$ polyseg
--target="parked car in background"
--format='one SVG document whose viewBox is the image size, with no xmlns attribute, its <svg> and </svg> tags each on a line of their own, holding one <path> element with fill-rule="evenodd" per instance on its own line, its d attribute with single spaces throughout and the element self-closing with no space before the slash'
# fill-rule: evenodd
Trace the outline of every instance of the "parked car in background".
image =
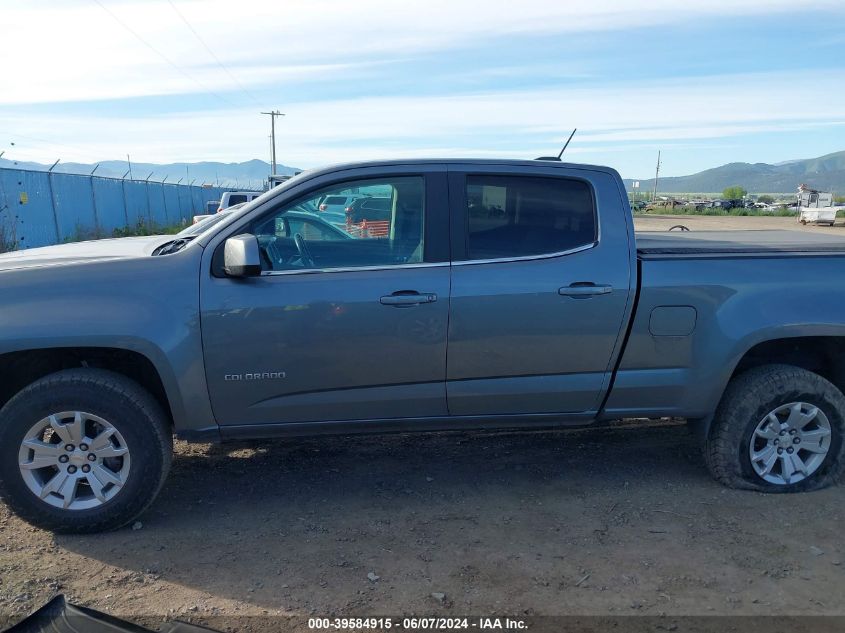
<svg viewBox="0 0 845 633">
<path fill-rule="evenodd" d="M 345 196 L 325 196 L 320 202 L 320 206 L 317 208 L 319 212 L 343 218 L 347 208 L 362 196 L 348 195 Z"/>
<path fill-rule="evenodd" d="M 283 219 L 277 220 L 274 226 L 262 227 L 262 231 L 279 237 L 294 238 L 298 233 L 306 239 L 319 240 L 353 239 L 352 235 L 312 213 L 297 211 L 289 211 Z M 243 207 L 245 203 L 241 203 L 215 214 L 207 216 L 200 221 L 184 229 L 175 235 L 178 239 L 196 236 L 223 221 L 236 211 Z"/>
<path fill-rule="evenodd" d="M 392 212 L 392 202 L 390 198 L 386 197 L 369 197 L 359 199 L 354 202 L 345 208 L 347 223 L 358 224 L 365 220 L 368 221 L 390 221 Z"/>
<path fill-rule="evenodd" d="M 273 226 L 268 225 L 260 227 L 262 235 L 272 236 L 273 241 L 278 238 L 295 239 L 297 235 L 307 241 L 332 241 L 353 239 L 354 236 L 319 216 L 309 212 L 289 211 L 282 217 L 273 219 Z"/>
<path fill-rule="evenodd" d="M 251 201 L 261 195 L 262 192 L 244 191 L 237 191 L 233 192 L 224 192 L 221 197 L 219 209 L 220 210 L 226 209 L 238 204 L 244 204 Z"/>
<path fill-rule="evenodd" d="M 713 200 L 709 207 L 712 208 L 730 209 L 732 206 L 730 201 L 728 200 L 716 199 L 718 200 Z"/>
</svg>

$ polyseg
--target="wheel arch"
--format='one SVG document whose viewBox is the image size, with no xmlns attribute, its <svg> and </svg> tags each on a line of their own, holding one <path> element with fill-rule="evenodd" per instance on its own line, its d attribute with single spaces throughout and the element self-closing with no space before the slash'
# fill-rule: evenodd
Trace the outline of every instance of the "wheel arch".
<svg viewBox="0 0 845 633">
<path fill-rule="evenodd" d="M 146 354 L 134 349 L 115 347 L 75 346 L 71 347 L 50 347 L 25 349 L 0 354 L 0 410 L 16 394 L 37 380 L 61 370 L 79 367 L 91 367 L 109 370 L 134 380 L 153 396 L 164 412 L 172 429 L 179 413 L 174 407 L 173 391 L 168 389 L 158 366 Z"/>
<path fill-rule="evenodd" d="M 731 382 L 738 376 L 753 368 L 769 364 L 784 364 L 799 367 L 820 375 L 836 386 L 841 392 L 845 393 L 845 328 L 834 328 L 824 327 L 816 329 L 804 327 L 800 332 L 789 330 L 769 332 L 766 336 L 757 336 L 744 342 L 739 351 L 726 366 L 727 370 L 723 375 L 712 409 L 714 413 Z M 704 418 L 692 420 L 696 434 L 708 434 L 713 417 L 712 413 Z"/>
<path fill-rule="evenodd" d="M 766 336 L 756 337 L 746 342 L 740 354 L 736 355 L 722 390 L 722 394 L 730 381 L 739 375 L 752 368 L 768 364 L 784 364 L 796 366 L 820 375 L 832 383 L 845 394 L 845 328 L 805 328 L 799 332 L 788 330 L 773 332 Z"/>
<path fill-rule="evenodd" d="M 736 363 L 730 379 L 754 367 L 772 363 L 786 364 L 796 366 L 820 375 L 832 383 L 845 394 L 845 333 L 837 336 L 797 336 L 769 339 L 755 344 L 745 351 Z"/>
</svg>

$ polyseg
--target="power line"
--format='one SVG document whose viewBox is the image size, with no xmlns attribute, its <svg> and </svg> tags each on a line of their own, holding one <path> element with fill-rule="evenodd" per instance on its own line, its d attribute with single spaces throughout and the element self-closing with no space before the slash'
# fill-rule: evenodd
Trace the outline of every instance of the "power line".
<svg viewBox="0 0 845 633">
<path fill-rule="evenodd" d="M 70 145 L 41 138 L 34 137 L 16 132 L 12 133 L 6 131 L 0 130 L 0 135 L 6 136 L 11 139 L 24 139 L 35 142 L 37 144 L 54 146 L 72 150 L 77 155 L 97 160 L 101 160 L 102 156 L 96 156 L 90 153 L 86 150 L 83 150 L 77 146 Z M 15 149 L 20 149 L 19 147 L 15 146 Z"/>
<path fill-rule="evenodd" d="M 241 90 L 245 94 L 253 100 L 257 104 L 259 103 L 258 99 L 248 90 L 244 86 L 222 61 L 218 58 L 212 48 L 208 46 L 204 40 L 174 3 L 172 0 L 167 0 L 174 11 L 180 18 L 195 37 L 211 56 L 215 61 Z"/>
<path fill-rule="evenodd" d="M 199 86 L 205 92 L 217 98 L 227 104 L 233 107 L 237 107 L 235 103 L 212 90 L 174 62 L 145 39 L 109 9 L 99 0 L 92 0 L 115 20 L 121 26 L 178 72 Z"/>
</svg>

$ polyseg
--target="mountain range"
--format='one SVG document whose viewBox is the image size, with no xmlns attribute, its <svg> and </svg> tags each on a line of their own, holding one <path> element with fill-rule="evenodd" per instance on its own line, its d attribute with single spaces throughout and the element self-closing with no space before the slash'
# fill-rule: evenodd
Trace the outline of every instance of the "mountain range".
<svg viewBox="0 0 845 633">
<path fill-rule="evenodd" d="M 160 182 L 166 178 L 167 182 L 176 182 L 181 178 L 183 185 L 195 180 L 195 184 L 218 184 L 223 187 L 233 187 L 251 190 L 262 190 L 271 171 L 269 163 L 256 159 L 239 163 L 205 162 L 160 164 L 131 162 L 131 178 L 144 180 L 150 175 L 150 180 Z M 130 170 L 127 161 L 107 160 L 96 164 L 71 163 L 58 163 L 54 169 L 54 173 L 90 174 L 96 166 L 96 175 L 120 178 Z M 0 168 L 14 168 L 41 171 L 49 169 L 51 165 L 22 161 L 14 161 L 0 158 Z M 277 165 L 277 174 L 291 175 L 301 170 L 283 165 Z"/>
<path fill-rule="evenodd" d="M 722 192 L 727 187 L 739 185 L 751 193 L 795 193 L 801 183 L 822 191 L 832 191 L 839 194 L 845 193 L 845 150 L 811 159 L 793 160 L 776 164 L 758 163 L 731 163 L 686 176 L 672 177 L 660 177 L 658 183 L 658 191 L 668 193 L 713 193 Z M 651 192 L 654 186 L 654 179 L 640 180 L 640 192 Z M 629 192 L 632 188 L 632 179 L 624 179 Z"/>
<path fill-rule="evenodd" d="M 789 161 L 776 164 L 758 163 L 731 163 L 690 175 L 659 178 L 658 191 L 668 193 L 718 193 L 730 186 L 738 185 L 753 193 L 794 193 L 802 183 L 823 191 L 832 191 L 839 194 L 845 193 L 845 150 L 816 158 Z M 181 178 L 185 184 L 195 180 L 197 184 L 207 183 L 244 189 L 262 189 L 270 170 L 269 163 L 255 159 L 239 163 L 208 162 L 160 164 L 148 163 L 132 163 L 132 178 L 145 179 L 152 173 L 151 180 L 175 182 Z M 127 161 L 101 161 L 95 174 L 120 178 L 129 170 Z M 89 174 L 97 164 L 60 163 L 55 167 L 54 172 Z M 19 168 L 45 171 L 50 166 L 32 162 L 14 161 L 0 158 L 0 168 Z M 654 179 L 641 179 L 639 192 L 650 192 L 654 186 Z M 278 164 L 277 174 L 295 174 L 300 169 Z M 625 186 L 631 191 L 634 179 L 625 179 Z"/>
</svg>

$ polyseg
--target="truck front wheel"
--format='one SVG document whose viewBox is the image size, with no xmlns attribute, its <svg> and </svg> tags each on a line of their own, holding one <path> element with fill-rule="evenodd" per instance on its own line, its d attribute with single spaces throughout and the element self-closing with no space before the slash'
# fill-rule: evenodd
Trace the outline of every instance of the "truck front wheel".
<svg viewBox="0 0 845 633">
<path fill-rule="evenodd" d="M 838 481 L 845 463 L 842 437 L 845 430 L 845 396 L 831 383 L 817 374 L 797 367 L 785 365 L 767 365 L 744 372 L 731 381 L 719 405 L 705 442 L 704 453 L 709 470 L 718 481 L 730 487 L 750 489 L 767 492 L 798 492 L 819 489 Z"/>
<path fill-rule="evenodd" d="M 144 511 L 157 495 L 169 469 L 172 453 L 172 435 L 163 412 L 154 398 L 133 381 L 121 375 L 106 370 L 81 368 L 61 371 L 38 380 L 13 397 L 0 411 L 0 495 L 19 516 L 33 525 L 57 532 L 82 533 L 110 530 L 126 525 Z"/>
</svg>

